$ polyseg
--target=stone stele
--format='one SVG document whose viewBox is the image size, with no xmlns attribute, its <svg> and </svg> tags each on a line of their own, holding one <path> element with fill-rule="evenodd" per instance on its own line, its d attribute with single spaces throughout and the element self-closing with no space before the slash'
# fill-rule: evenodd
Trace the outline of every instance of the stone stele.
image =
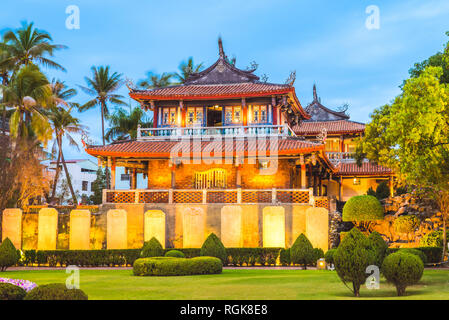
<svg viewBox="0 0 449 320">
<path fill-rule="evenodd" d="M 16 248 L 17 249 L 21 249 L 22 227 L 22 209 L 4 209 L 2 217 L 2 242 L 5 238 L 9 238 Z"/>
<path fill-rule="evenodd" d="M 107 249 L 127 249 L 127 212 L 122 209 L 112 209 L 107 211 Z"/>
<path fill-rule="evenodd" d="M 52 208 L 43 208 L 39 210 L 38 219 L 38 250 L 55 250 L 56 248 L 57 237 L 58 225 L 58 213 L 56 209 Z"/>
<path fill-rule="evenodd" d="M 163 248 L 165 248 L 166 237 L 165 232 L 166 223 L 165 220 L 165 213 L 160 210 L 149 210 L 145 212 L 144 219 L 144 240 L 147 241 L 154 237 L 162 244 Z"/>
<path fill-rule="evenodd" d="M 72 210 L 70 214 L 70 237 L 69 246 L 70 250 L 86 250 L 90 249 L 90 235 L 91 215 L 89 210 Z"/>
<path fill-rule="evenodd" d="M 281 206 L 268 206 L 263 209 L 263 247 L 285 247 L 285 209 Z"/>
</svg>

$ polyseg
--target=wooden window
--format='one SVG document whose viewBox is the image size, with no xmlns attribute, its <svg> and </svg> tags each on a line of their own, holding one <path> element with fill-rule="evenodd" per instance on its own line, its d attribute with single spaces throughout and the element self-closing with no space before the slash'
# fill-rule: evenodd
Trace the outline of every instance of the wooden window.
<svg viewBox="0 0 449 320">
<path fill-rule="evenodd" d="M 242 122 L 242 110 L 241 106 L 229 106 L 225 108 L 225 123 L 228 124 L 241 124 Z"/>
<path fill-rule="evenodd" d="M 162 108 L 162 125 L 165 126 L 169 126 L 174 125 L 176 124 L 177 112 L 177 108 L 175 107 L 167 108 L 169 107 L 166 107 Z"/>
<path fill-rule="evenodd" d="M 203 107 L 188 107 L 187 109 L 186 122 L 188 126 L 198 125 L 202 125 L 203 123 Z"/>
<path fill-rule="evenodd" d="M 268 116 L 267 111 L 268 109 L 266 105 L 253 105 L 252 107 L 251 105 L 252 115 L 252 123 L 256 123 L 263 124 L 268 123 Z"/>
<path fill-rule="evenodd" d="M 217 168 L 205 171 L 201 172 L 195 172 L 194 177 L 194 185 L 195 189 L 225 189 L 227 186 L 227 173 L 225 169 Z"/>
</svg>

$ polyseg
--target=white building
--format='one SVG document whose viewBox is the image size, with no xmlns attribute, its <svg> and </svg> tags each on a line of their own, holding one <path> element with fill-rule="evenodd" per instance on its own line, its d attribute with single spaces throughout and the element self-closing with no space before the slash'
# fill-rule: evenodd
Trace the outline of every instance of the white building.
<svg viewBox="0 0 449 320">
<path fill-rule="evenodd" d="M 94 161 L 87 159 L 80 159 L 76 160 L 66 160 L 67 169 L 70 175 L 74 191 L 77 195 L 81 197 L 83 195 L 89 196 L 92 195 L 92 184 L 95 180 L 97 176 L 96 173 L 98 169 L 98 165 Z M 63 170 L 62 163 L 59 164 L 61 169 L 58 182 L 57 191 L 60 191 L 62 181 L 66 179 L 65 171 Z M 52 171 L 55 172 L 56 166 L 56 161 L 50 161 L 50 170 L 54 170 Z"/>
</svg>

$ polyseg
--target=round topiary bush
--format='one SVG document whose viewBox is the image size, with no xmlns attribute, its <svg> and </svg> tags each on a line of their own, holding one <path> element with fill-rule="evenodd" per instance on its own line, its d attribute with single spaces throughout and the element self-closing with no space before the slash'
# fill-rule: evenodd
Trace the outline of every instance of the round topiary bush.
<svg viewBox="0 0 449 320">
<path fill-rule="evenodd" d="M 180 276 L 189 275 L 212 274 L 217 274 L 222 272 L 222 263 L 220 259 L 213 257 L 178 258 L 168 257 L 155 257 L 151 258 L 143 258 L 135 260 L 133 267 L 133 273 L 137 276 Z"/>
<path fill-rule="evenodd" d="M 28 292 L 24 299 L 25 300 L 88 300 L 88 296 L 80 289 L 68 289 L 65 284 L 55 283 L 51 284 L 41 285 Z"/>
<path fill-rule="evenodd" d="M 382 272 L 388 282 L 392 283 L 396 287 L 398 296 L 403 296 L 405 293 L 406 287 L 414 284 L 418 282 L 421 278 L 423 274 L 424 266 L 422 260 L 416 255 L 408 253 L 401 252 L 397 252 L 390 255 L 385 258 L 382 267 Z"/>
<path fill-rule="evenodd" d="M 402 248 L 397 252 L 406 253 L 412 254 L 417 256 L 422 260 L 423 264 L 426 264 L 427 262 L 427 258 L 425 254 L 421 251 L 417 249 L 411 248 Z"/>
<path fill-rule="evenodd" d="M 141 252 L 141 257 L 145 258 L 150 257 L 160 257 L 164 255 L 164 250 L 160 242 L 154 237 L 149 240 L 151 241 L 145 242 Z"/>
<path fill-rule="evenodd" d="M 207 238 L 201 247 L 200 256 L 207 256 L 219 258 L 222 262 L 223 266 L 227 264 L 227 257 L 226 250 L 220 239 L 213 233 L 211 233 Z"/>
<path fill-rule="evenodd" d="M 357 228 L 353 228 L 345 237 L 337 249 L 333 257 L 336 270 L 338 275 L 343 282 L 343 283 L 350 282 L 352 283 L 353 291 L 357 298 L 360 294 L 360 287 L 366 280 L 366 269 L 369 265 L 373 265 L 376 258 L 376 254 L 368 238 L 361 232 Z"/>
<path fill-rule="evenodd" d="M 420 219 L 415 215 L 403 215 L 395 219 L 393 224 L 394 226 L 394 230 L 399 233 L 411 233 L 413 232 L 419 227 L 420 223 Z"/>
<path fill-rule="evenodd" d="M 343 208 L 342 220 L 345 222 L 352 222 L 357 225 L 362 229 L 369 231 L 370 229 L 370 224 L 375 221 L 384 219 L 384 211 L 382 205 L 376 197 L 369 195 L 361 195 L 359 196 L 355 196 L 349 199 L 345 204 Z"/>
<path fill-rule="evenodd" d="M 315 257 L 315 252 L 311 243 L 304 234 L 300 234 L 290 249 L 290 256 L 292 264 L 298 264 L 303 266 L 303 269 L 306 269 L 308 265 L 312 264 L 316 262 Z"/>
<path fill-rule="evenodd" d="M 26 291 L 22 288 L 18 286 L 8 283 L 0 283 L 0 300 L 23 300 L 26 295 Z"/>
<path fill-rule="evenodd" d="M 16 265 L 19 260 L 19 256 L 15 247 L 9 238 L 5 238 L 1 244 L 0 245 L 0 271 L 4 271 L 9 267 Z"/>
<path fill-rule="evenodd" d="M 169 251 L 165 253 L 165 257 L 170 257 L 181 258 L 185 258 L 185 257 L 184 253 L 178 250 L 169 250 Z"/>
<path fill-rule="evenodd" d="M 372 247 L 375 253 L 375 260 L 374 264 L 380 268 L 381 267 L 388 248 L 388 245 L 379 233 L 374 231 L 369 235 L 368 239 L 370 242 L 371 247 Z"/>
<path fill-rule="evenodd" d="M 336 251 L 336 249 L 329 249 L 325 254 L 324 256 L 326 263 L 330 265 L 330 264 L 334 264 L 334 255 Z"/>
</svg>

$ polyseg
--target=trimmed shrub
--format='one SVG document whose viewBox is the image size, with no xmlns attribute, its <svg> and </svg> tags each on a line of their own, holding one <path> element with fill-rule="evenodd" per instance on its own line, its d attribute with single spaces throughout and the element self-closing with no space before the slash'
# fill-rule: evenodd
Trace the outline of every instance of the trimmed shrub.
<svg viewBox="0 0 449 320">
<path fill-rule="evenodd" d="M 390 195 L 390 190 L 389 186 L 387 182 L 383 181 L 377 186 L 376 191 L 376 198 L 380 200 L 382 200 L 388 198 Z"/>
<path fill-rule="evenodd" d="M 177 250 L 170 250 L 165 253 L 165 257 L 170 257 L 181 258 L 185 258 L 184 252 L 183 254 L 181 251 Z"/>
<path fill-rule="evenodd" d="M 366 268 L 370 265 L 374 264 L 376 258 L 376 254 L 373 249 L 369 240 L 365 235 L 356 228 L 353 228 L 345 237 L 337 249 L 333 257 L 336 270 L 338 275 L 343 282 L 344 283 L 351 282 L 353 286 L 353 292 L 356 297 L 360 296 L 360 287 L 366 280 Z"/>
<path fill-rule="evenodd" d="M 402 253 L 406 253 L 415 255 L 419 257 L 423 263 L 424 264 L 428 263 L 427 262 L 427 258 L 425 254 L 420 250 L 412 248 L 401 248 L 398 252 Z"/>
<path fill-rule="evenodd" d="M 325 253 L 324 257 L 327 264 L 334 264 L 334 255 L 336 251 L 336 249 L 330 249 Z"/>
<path fill-rule="evenodd" d="M 427 263 L 437 263 L 441 262 L 443 248 L 441 247 L 418 247 L 420 248 L 416 248 L 425 254 L 427 261 Z"/>
<path fill-rule="evenodd" d="M 282 248 L 279 253 L 279 258 L 281 265 L 285 266 L 289 266 L 291 264 L 290 249 L 291 248 L 286 249 Z"/>
<path fill-rule="evenodd" d="M 324 258 L 324 251 L 320 248 L 315 248 L 313 249 L 314 255 L 314 262 L 313 260 L 312 265 L 315 265 L 317 261 L 321 258 Z"/>
<path fill-rule="evenodd" d="M 228 264 L 235 266 L 254 266 L 257 264 L 264 266 L 276 265 L 276 261 L 280 254 L 281 248 L 226 248 L 226 251 L 228 258 L 227 260 Z"/>
<path fill-rule="evenodd" d="M 384 211 L 382 205 L 376 197 L 369 195 L 362 195 L 358 196 L 355 196 L 349 199 L 345 204 L 343 208 L 342 220 L 345 222 L 352 222 L 357 225 L 361 228 L 365 230 L 369 231 L 370 225 L 373 221 L 380 220 L 384 219 Z"/>
<path fill-rule="evenodd" d="M 9 267 L 13 266 L 17 264 L 19 260 L 19 256 L 16 249 L 10 239 L 6 237 L 0 245 L 0 271 L 4 271 Z"/>
<path fill-rule="evenodd" d="M 25 300 L 88 300 L 88 296 L 80 289 L 67 289 L 66 284 L 54 283 L 52 284 L 41 285 L 28 292 L 24 299 Z"/>
<path fill-rule="evenodd" d="M 304 234 L 300 234 L 290 249 L 291 262 L 294 264 L 298 264 L 303 266 L 303 269 L 306 269 L 308 265 L 312 264 L 316 262 L 315 257 L 315 253 L 312 245 Z"/>
<path fill-rule="evenodd" d="M 147 243 L 146 241 L 142 249 L 141 256 L 141 257 L 145 258 L 152 257 L 159 257 L 164 255 L 164 250 L 160 242 L 154 237 L 152 237 Z"/>
<path fill-rule="evenodd" d="M 226 250 L 220 239 L 213 233 L 211 233 L 207 238 L 203 244 L 201 248 L 200 255 L 203 256 L 207 256 L 219 258 L 222 262 L 223 266 L 227 264 L 227 257 Z"/>
<path fill-rule="evenodd" d="M 8 283 L 0 283 L 0 300 L 23 300 L 26 295 L 26 291 L 22 288 L 18 286 Z"/>
<path fill-rule="evenodd" d="M 374 231 L 369 235 L 368 239 L 370 242 L 370 244 L 373 249 L 375 253 L 375 262 L 374 262 L 376 266 L 381 267 L 388 248 L 387 244 L 379 233 Z"/>
<path fill-rule="evenodd" d="M 161 257 L 155 257 L 151 258 L 143 258 L 135 260 L 133 267 L 133 273 L 137 276 L 180 276 L 189 275 L 212 274 L 217 274 L 222 272 L 222 264 L 221 260 L 215 257 L 199 257 L 187 259 L 185 258 Z"/>
<path fill-rule="evenodd" d="M 394 230 L 399 233 L 411 233 L 413 232 L 419 227 L 420 223 L 420 219 L 415 215 L 403 215 L 395 219 L 393 224 L 394 226 Z"/>
<path fill-rule="evenodd" d="M 423 247 L 442 247 L 443 245 L 443 230 L 435 230 L 428 233 L 424 236 L 424 237 L 420 239 L 420 246 Z M 448 232 L 449 234 L 449 229 Z"/>
<path fill-rule="evenodd" d="M 421 279 L 424 269 L 424 265 L 421 259 L 416 255 L 399 251 L 388 256 L 384 260 L 382 267 L 382 272 L 388 282 L 392 283 L 396 287 L 398 296 L 403 296 L 405 293 L 406 287 L 412 285 L 416 283 Z"/>
</svg>

